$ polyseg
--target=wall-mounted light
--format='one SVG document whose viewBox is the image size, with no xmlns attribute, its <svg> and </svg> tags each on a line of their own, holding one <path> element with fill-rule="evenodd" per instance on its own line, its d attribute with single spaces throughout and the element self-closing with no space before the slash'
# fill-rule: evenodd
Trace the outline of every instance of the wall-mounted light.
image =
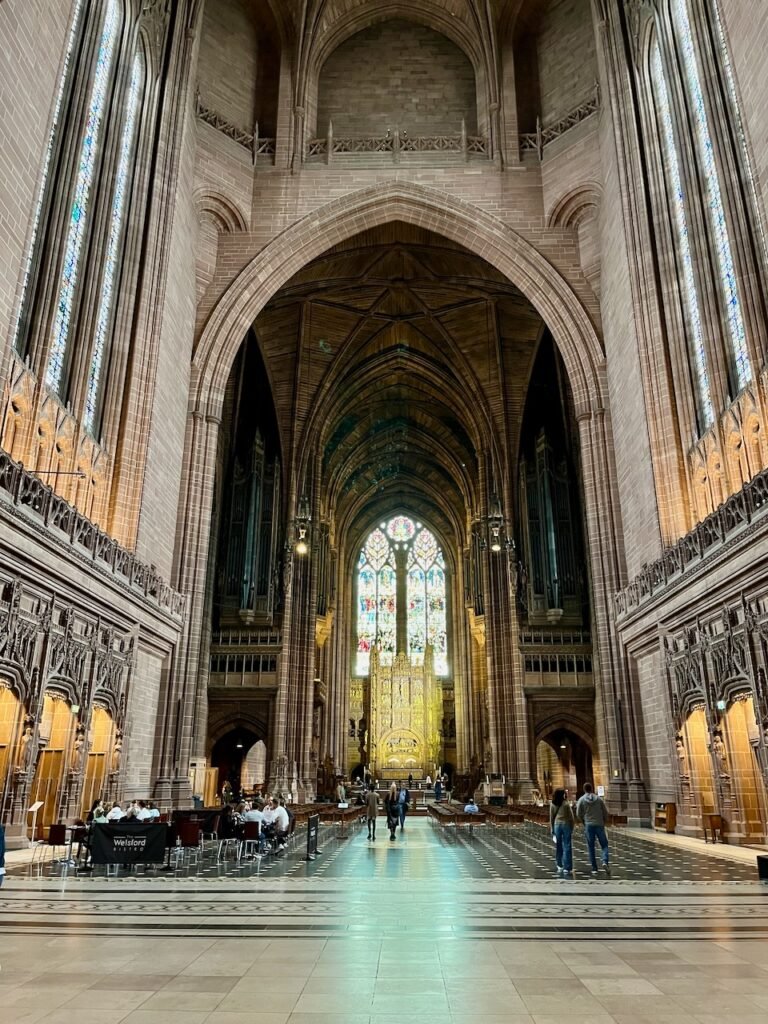
<svg viewBox="0 0 768 1024">
<path fill-rule="evenodd" d="M 236 742 L 236 749 L 241 749 L 243 748 L 243 744 L 242 742 L 238 742 L 237 744 Z"/>
<path fill-rule="evenodd" d="M 726 701 L 722 700 L 718 700 L 716 703 L 717 710 L 721 712 L 725 711 L 727 707 Z"/>
<path fill-rule="evenodd" d="M 78 714 L 80 710 L 80 706 L 77 704 L 73 704 L 70 708 L 72 714 Z"/>
<path fill-rule="evenodd" d="M 300 526 L 298 528 L 298 537 L 295 546 L 295 550 L 298 555 L 303 556 L 307 555 L 309 549 L 306 539 L 306 535 L 307 531 L 306 527 Z"/>
<path fill-rule="evenodd" d="M 503 551 L 514 552 L 515 548 L 514 540 L 508 534 L 500 500 L 494 493 L 489 500 L 489 510 L 487 516 L 478 516 L 475 520 L 475 530 L 480 542 L 481 548 L 488 548 L 493 554 L 499 554 Z"/>
</svg>

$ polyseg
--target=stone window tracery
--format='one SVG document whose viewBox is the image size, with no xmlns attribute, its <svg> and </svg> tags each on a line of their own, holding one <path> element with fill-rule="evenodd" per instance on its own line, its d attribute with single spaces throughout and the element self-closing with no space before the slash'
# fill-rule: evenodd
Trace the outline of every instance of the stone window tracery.
<svg viewBox="0 0 768 1024">
<path fill-rule="evenodd" d="M 688 0 L 672 0 L 672 9 L 678 34 L 684 74 L 691 108 L 697 152 L 704 180 L 710 221 L 713 233 L 721 286 L 724 294 L 730 337 L 730 347 L 739 391 L 743 389 L 753 378 L 747 347 L 746 333 L 736 279 L 736 274 L 710 127 L 702 88 L 700 71 L 694 44 L 688 8 Z"/>
<path fill-rule="evenodd" d="M 91 211 L 90 202 L 97 157 L 100 147 L 108 96 L 108 90 L 119 37 L 119 11 L 118 0 L 109 0 L 104 17 L 91 92 L 78 162 L 78 167 L 71 207 L 52 336 L 51 347 L 45 374 L 45 383 L 52 391 L 59 392 L 62 386 L 70 336 L 75 290 L 78 283 L 87 224 Z"/>
<path fill-rule="evenodd" d="M 84 425 L 89 432 L 93 433 L 96 422 L 103 377 L 106 342 L 114 305 L 119 256 L 125 233 L 125 223 L 130 194 L 130 177 L 135 159 L 137 136 L 136 128 L 145 74 L 143 58 L 137 54 L 134 60 L 126 107 L 126 113 L 121 142 L 119 161 L 116 174 L 99 308 L 96 324 L 94 342 L 89 368 L 84 416 Z"/>
<path fill-rule="evenodd" d="M 364 676 L 369 672 L 371 648 L 378 645 L 381 665 L 391 664 L 398 647 L 398 596 L 404 600 L 405 631 L 404 636 L 407 653 L 413 664 L 422 664 L 427 646 L 433 648 L 435 675 L 444 676 L 448 674 L 447 641 L 447 594 L 445 560 L 435 536 L 420 523 L 406 516 L 396 516 L 373 531 L 366 540 L 357 563 L 357 604 L 355 673 Z"/>
<path fill-rule="evenodd" d="M 692 356 L 700 414 L 705 428 L 713 424 L 714 416 L 700 306 L 695 276 L 686 209 L 686 199 L 678 155 L 668 90 L 658 40 L 654 40 L 651 56 L 651 71 L 660 126 L 660 136 L 664 168 L 669 182 L 669 195 L 673 214 L 683 280 L 682 292 L 691 336 L 690 349 Z"/>
</svg>

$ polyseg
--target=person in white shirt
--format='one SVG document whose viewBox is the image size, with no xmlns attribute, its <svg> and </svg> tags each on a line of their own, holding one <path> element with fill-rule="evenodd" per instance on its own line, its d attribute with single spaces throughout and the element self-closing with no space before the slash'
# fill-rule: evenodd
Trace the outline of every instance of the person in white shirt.
<svg viewBox="0 0 768 1024">
<path fill-rule="evenodd" d="M 287 833 L 290 825 L 290 818 L 283 801 L 273 801 L 274 807 L 274 820 L 275 828 L 277 833 Z"/>
<path fill-rule="evenodd" d="M 138 805 L 138 809 L 135 816 L 136 820 L 141 821 L 149 820 L 152 816 L 150 811 L 147 806 L 145 801 L 139 801 Z"/>
<path fill-rule="evenodd" d="M 124 818 L 125 814 L 119 802 L 114 802 L 111 809 L 107 814 L 106 817 L 108 821 L 118 821 Z"/>
<path fill-rule="evenodd" d="M 245 811 L 243 818 L 245 822 L 257 822 L 262 823 L 263 819 L 263 811 L 257 806 L 255 806 Z"/>
<path fill-rule="evenodd" d="M 479 808 L 474 799 L 475 798 L 470 798 L 464 807 L 464 813 L 479 813 Z"/>
<path fill-rule="evenodd" d="M 275 817 L 272 801 L 267 801 L 263 809 L 262 816 L 262 824 L 265 826 L 269 826 L 273 825 Z"/>
<path fill-rule="evenodd" d="M 279 802 L 273 801 L 276 805 L 274 811 L 274 816 L 275 834 L 279 844 L 277 849 L 284 849 L 290 828 L 290 817 L 286 808 L 284 800 L 281 799 Z"/>
<path fill-rule="evenodd" d="M 159 810 L 153 802 L 150 802 L 148 810 L 149 812 L 149 819 L 153 821 L 159 821 L 161 815 Z"/>
</svg>

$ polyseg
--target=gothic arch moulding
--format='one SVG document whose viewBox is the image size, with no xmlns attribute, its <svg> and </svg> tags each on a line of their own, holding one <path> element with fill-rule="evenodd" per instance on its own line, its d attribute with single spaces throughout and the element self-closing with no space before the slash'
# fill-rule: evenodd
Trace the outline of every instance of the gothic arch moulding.
<svg viewBox="0 0 768 1024">
<path fill-rule="evenodd" d="M 247 217 L 232 200 L 222 193 L 208 188 L 197 190 L 195 197 L 195 204 L 198 222 L 207 216 L 215 223 L 219 233 L 229 233 L 244 232 L 248 230 Z"/>
<path fill-rule="evenodd" d="M 191 407 L 204 415 L 218 416 L 231 367 L 248 329 L 271 297 L 304 266 L 331 247 L 363 231 L 397 220 L 432 231 L 466 248 L 496 268 L 530 300 L 548 326 L 562 354 L 572 388 L 577 415 L 605 409 L 605 381 L 604 358 L 597 332 L 583 304 L 563 276 L 533 245 L 494 216 L 438 190 L 406 182 L 391 181 L 356 191 L 329 203 L 295 223 L 258 253 L 231 284 L 210 314 L 194 354 L 191 379 Z"/>
<path fill-rule="evenodd" d="M 547 219 L 547 226 L 551 228 L 577 228 L 582 221 L 590 217 L 597 216 L 602 200 L 602 188 L 597 182 L 587 182 L 567 191 L 554 205 Z"/>
</svg>

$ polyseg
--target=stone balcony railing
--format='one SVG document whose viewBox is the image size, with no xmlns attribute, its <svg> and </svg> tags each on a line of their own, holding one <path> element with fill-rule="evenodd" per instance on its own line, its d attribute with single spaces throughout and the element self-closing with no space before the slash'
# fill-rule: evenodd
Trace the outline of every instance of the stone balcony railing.
<svg viewBox="0 0 768 1024">
<path fill-rule="evenodd" d="M 330 124 L 325 138 L 310 139 L 307 145 L 305 157 L 307 162 L 320 162 L 331 163 L 337 157 L 380 155 L 389 155 L 394 163 L 403 158 L 408 159 L 411 154 L 453 154 L 466 160 L 475 157 L 487 158 L 489 154 L 487 139 L 483 136 L 467 134 L 465 125 L 459 135 L 441 134 L 425 136 L 410 136 L 407 131 L 396 128 L 378 136 L 362 137 L 336 137 Z"/>
<path fill-rule="evenodd" d="M 533 133 L 525 133 L 520 136 L 520 148 L 522 153 L 535 152 L 541 160 L 546 147 L 599 110 L 600 104 L 599 88 L 596 84 L 592 96 L 565 115 L 549 125 L 543 126 L 537 117 L 537 131 Z"/>
<path fill-rule="evenodd" d="M 196 112 L 199 120 L 207 124 L 228 137 L 251 153 L 254 166 L 261 160 L 262 163 L 274 163 L 276 139 L 260 136 L 258 122 L 252 131 L 245 130 L 231 122 L 217 112 L 206 106 L 198 96 L 196 106 Z"/>
<path fill-rule="evenodd" d="M 150 601 L 160 609 L 179 621 L 183 620 L 186 607 L 186 598 L 168 585 L 155 570 L 119 544 L 55 492 L 36 475 L 28 471 L 0 449 L 0 500 L 5 497 L 11 505 L 27 513 L 27 519 L 69 547 L 81 557 L 89 560 L 102 571 L 112 575 L 132 592 Z"/>
<path fill-rule="evenodd" d="M 739 492 L 731 496 L 714 512 L 696 526 L 675 544 L 665 550 L 659 559 L 648 565 L 622 590 L 615 595 L 615 609 L 617 620 L 625 617 L 641 607 L 695 567 L 711 557 L 728 542 L 736 538 L 750 526 L 766 518 L 768 514 L 768 470 L 764 470 L 747 483 Z"/>
</svg>

